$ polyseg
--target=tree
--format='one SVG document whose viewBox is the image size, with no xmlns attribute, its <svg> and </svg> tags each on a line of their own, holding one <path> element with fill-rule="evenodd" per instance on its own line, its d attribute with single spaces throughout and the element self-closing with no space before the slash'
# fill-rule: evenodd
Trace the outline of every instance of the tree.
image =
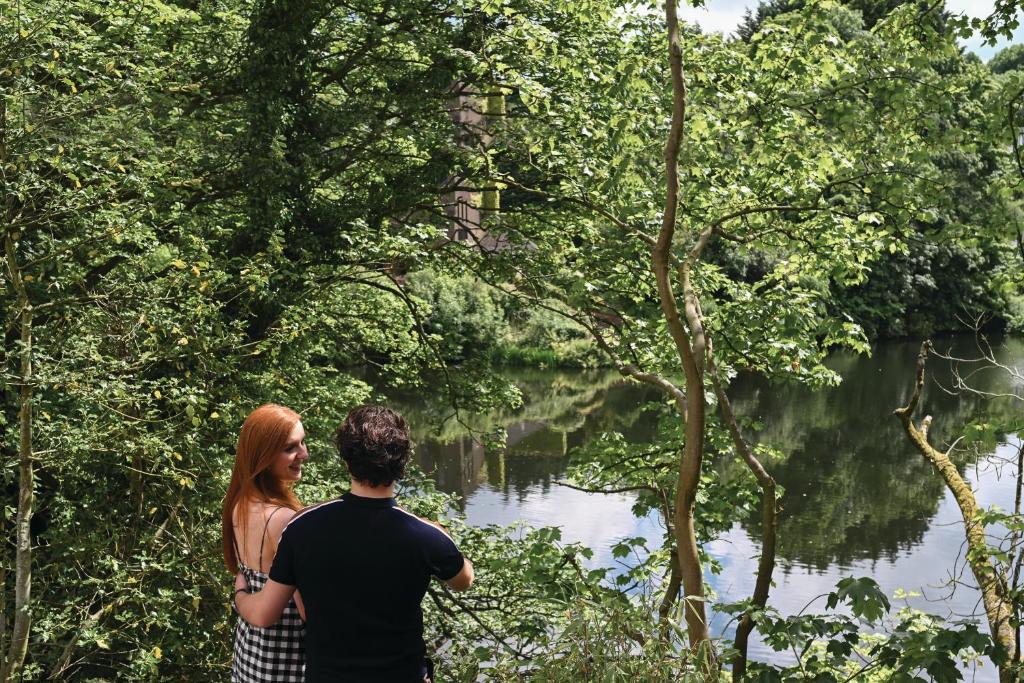
<svg viewBox="0 0 1024 683">
<path fill-rule="evenodd" d="M 115 677 L 187 680 L 220 679 L 228 662 L 230 637 L 217 552 L 218 515 L 237 427 L 251 408 L 270 399 L 298 407 L 310 432 L 327 435 L 347 409 L 370 398 L 373 388 L 348 369 L 369 360 L 383 365 L 381 382 L 422 387 L 444 366 L 415 301 L 397 286 L 405 262 L 427 255 L 447 229 L 444 196 L 461 160 L 448 109 L 455 91 L 446 66 L 457 29 L 450 6 L 311 3 L 295 22 L 281 25 L 283 3 L 261 4 L 251 19 L 242 3 L 108 3 L 83 1 L 2 5 L 2 30 L 3 192 L 5 382 L 4 429 L 4 489 L 20 498 L 18 533 L 5 536 L 4 571 L 4 616 L 14 636 L 3 644 L 8 677 Z M 568 566 L 525 567 L 557 550 L 553 538 L 530 535 L 532 558 L 516 552 L 518 545 L 477 533 L 481 563 L 500 577 L 544 577 L 535 610 L 507 629 L 528 645 L 543 639 L 542 618 L 567 585 Z M 515 393 L 475 374 L 442 383 L 451 399 L 461 406 L 479 396 L 483 406 L 515 400 Z M 311 502 L 333 496 L 342 464 L 321 456 L 299 496 Z M 445 618 L 437 638 L 472 632 L 477 643 L 502 636 L 473 612 L 470 608 Z M 414 504 L 437 515 L 448 503 L 421 480 Z M 484 581 L 479 600 L 489 604 L 508 595 Z M 324 437 L 316 450 L 329 453 Z"/>
<path fill-rule="evenodd" d="M 0 647 L 4 647 L 0 680 L 12 680 L 23 671 L 34 611 L 32 585 L 34 563 L 32 529 L 36 480 L 38 429 L 34 420 L 39 401 L 37 387 L 52 371 L 37 359 L 48 351 L 37 340 L 46 323 L 64 314 L 77 296 L 91 297 L 88 280 L 102 270 L 103 265 L 91 263 L 52 287 L 50 281 L 60 259 L 98 241 L 122 241 L 116 213 L 104 205 L 119 195 L 136 191 L 135 181 L 118 159 L 132 148 L 114 129 L 125 124 L 124 111 L 110 116 L 109 105 L 127 89 L 113 62 L 103 65 L 103 52 L 84 54 L 97 35 L 87 25 L 56 26 L 54 6 L 0 6 L 0 20 L 5 28 L 0 49 L 4 59 L 0 73 L 0 165 L 4 274 L 9 287 L 3 293 L 6 315 L 4 351 L 7 399 L 17 388 L 17 399 L 5 401 L 4 424 L 17 424 L 17 443 L 4 442 L 4 455 L 13 454 L 18 469 L 16 539 L 13 618 L 9 644 L 0 633 Z M 80 229 L 82 213 L 95 211 L 98 219 L 85 230 Z M 5 595 L 8 566 L 6 548 L 2 571 Z M 65 147 L 71 138 L 78 144 L 72 154 Z"/>
<path fill-rule="evenodd" d="M 19 494 L 15 561 L 7 562 L 12 536 L 5 536 L 5 594 L 14 584 L 14 604 L 4 601 L 4 617 L 12 622 L 3 679 L 124 669 L 135 679 L 150 677 L 161 664 L 161 647 L 185 646 L 177 665 L 211 675 L 223 666 L 222 619 L 217 576 L 191 560 L 198 547 L 213 546 L 215 510 L 223 490 L 223 449 L 210 452 L 212 443 L 230 444 L 232 427 L 222 425 L 276 392 L 298 405 L 316 395 L 326 413 L 365 397 L 367 385 L 336 378 L 336 368 L 318 366 L 316 353 L 338 359 L 318 341 L 304 346 L 295 341 L 312 319 L 327 331 L 339 325 L 336 317 L 375 311 L 367 325 L 333 337 L 342 347 L 400 349 L 409 338 L 400 334 L 372 341 L 373 327 L 399 312 L 398 329 L 409 328 L 398 307 L 374 306 L 371 295 L 352 300 L 336 289 L 293 305 L 249 335 L 251 317 L 235 312 L 252 310 L 271 274 L 250 261 L 248 270 L 223 248 L 224 224 L 232 221 L 232 186 L 219 173 L 238 129 L 237 93 L 230 80 L 231 52 L 222 49 L 242 37 L 240 16 L 207 4 L 197 11 L 169 4 L 25 3 L 3 5 L 2 97 L 5 312 L 5 424 L 17 425 L 15 441 L 5 429 L 5 485 Z M 284 376 L 331 379 L 280 390 Z M 33 511 L 41 509 L 43 524 L 32 525 Z M 154 625 L 164 639 L 154 643 Z"/>
<path fill-rule="evenodd" d="M 765 22 L 786 13 L 801 10 L 811 4 L 804 0 L 760 0 L 755 10 L 745 10 L 743 19 L 738 26 L 736 32 L 738 38 L 749 43 L 754 35 L 759 32 Z M 870 29 L 887 16 L 891 11 L 904 4 L 913 4 L 917 0 L 884 0 L 880 2 L 869 0 L 841 0 L 844 6 L 860 14 L 863 28 Z M 856 21 L 848 26 L 837 26 L 844 39 L 848 32 L 859 28 L 856 24 L 861 23 Z M 918 3 L 925 10 L 929 6 Z"/>
<path fill-rule="evenodd" d="M 928 415 L 917 425 L 913 417 L 924 390 L 926 361 L 931 349 L 931 343 L 926 341 L 919 352 L 914 390 L 906 406 L 896 409 L 894 413 L 903 425 L 909 439 L 940 476 L 959 506 L 965 527 L 967 561 L 978 584 L 992 637 L 1000 649 L 993 658 L 1000 671 L 1000 682 L 1019 681 L 1020 669 L 1020 613 L 1019 586 L 1020 560 L 1012 557 L 1000 562 L 1005 551 L 991 547 L 986 527 L 997 522 L 1007 525 L 1012 535 L 1009 552 L 1015 555 L 1018 551 L 1020 527 L 1020 458 L 1024 457 L 1024 448 L 1020 448 L 1017 466 L 1018 488 L 1017 503 L 1013 516 L 981 509 L 969 483 L 964 479 L 950 457 L 956 442 L 945 453 L 929 444 L 928 433 L 932 418 Z"/>
<path fill-rule="evenodd" d="M 512 240 L 532 246 L 491 260 L 463 257 L 487 279 L 499 280 L 510 266 L 517 274 L 517 295 L 540 304 L 555 296 L 568 302 L 624 375 L 660 388 L 678 409 L 679 464 L 671 498 L 673 574 L 681 580 L 691 648 L 706 647 L 701 559 L 695 534 L 707 442 L 725 450 L 727 441 L 710 437 L 706 394 L 717 393 L 725 429 L 731 422 L 723 391 L 715 391 L 737 367 L 811 383 L 832 379 L 820 361 L 831 344 L 859 344 L 859 329 L 825 310 L 830 284 L 863 282 L 875 257 L 899 246 L 901 230 L 918 213 L 942 203 L 941 175 L 920 149 L 923 138 L 938 146 L 955 143 L 961 132 L 943 127 L 942 117 L 953 113 L 953 79 L 930 73 L 920 55 L 929 50 L 951 60 L 959 51 L 952 36 L 926 20 L 931 10 L 904 4 L 868 31 L 858 31 L 846 42 L 836 39 L 836 27 L 849 25 L 851 13 L 835 3 L 820 3 L 766 25 L 750 52 L 693 33 L 678 38 L 669 13 L 670 68 L 653 58 L 661 29 L 647 12 L 611 17 L 592 10 L 585 41 L 575 39 L 581 17 L 567 17 L 555 38 L 511 11 L 510 26 L 490 46 L 507 66 L 501 84 L 515 92 L 504 127 L 496 136 L 495 179 L 508 188 L 500 224 Z M 734 281 L 709 257 L 708 244 L 734 242 L 742 252 L 770 255 L 769 270 L 751 281 Z M 747 460 L 764 495 L 765 515 L 773 514 L 772 488 L 740 439 L 730 449 Z M 501 50 L 510 35 L 534 50 L 517 56 Z M 650 141 L 668 138 L 663 167 Z M 636 269 L 650 257 L 652 277 Z M 669 604 L 677 581 L 668 580 Z M 678 149 L 687 151 L 677 172 Z M 678 59 L 689 65 L 685 79 Z"/>
<path fill-rule="evenodd" d="M 988 66 L 992 73 L 996 74 L 1000 74 L 1019 69 L 1024 63 L 1024 46 L 1019 45 L 1012 45 L 1001 50 L 988 62 Z"/>
</svg>

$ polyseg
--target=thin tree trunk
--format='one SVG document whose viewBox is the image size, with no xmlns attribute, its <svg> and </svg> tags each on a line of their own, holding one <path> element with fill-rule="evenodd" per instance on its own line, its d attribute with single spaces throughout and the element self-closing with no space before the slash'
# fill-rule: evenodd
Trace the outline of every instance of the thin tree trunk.
<svg viewBox="0 0 1024 683">
<path fill-rule="evenodd" d="M 740 431 L 730 402 L 721 383 L 714 361 L 713 350 L 708 342 L 708 368 L 723 417 L 737 450 L 757 480 L 762 493 L 762 547 L 751 604 L 762 609 L 767 605 L 775 562 L 777 542 L 777 517 L 778 507 L 776 483 L 753 453 Z M 746 673 L 749 637 L 754 627 L 753 616 L 747 611 L 738 625 L 734 642 L 737 653 L 733 660 L 732 677 L 734 683 L 742 681 Z"/>
<path fill-rule="evenodd" d="M 676 548 L 673 546 L 670 551 L 670 564 L 669 581 L 658 610 L 661 635 L 663 639 L 667 639 L 669 632 L 669 620 L 672 608 L 677 603 L 681 586 L 681 576 Z M 659 496 L 661 500 L 662 507 L 661 511 L 669 538 L 675 539 L 675 535 L 673 523 L 673 513 L 667 493 L 664 489 L 659 489 Z"/>
<path fill-rule="evenodd" d="M 0 674 L 6 670 L 6 633 L 7 629 L 6 608 L 6 582 L 7 578 L 6 561 L 6 542 L 4 545 L 4 556 L 3 560 L 4 566 L 0 567 Z"/>
<path fill-rule="evenodd" d="M 50 680 L 59 680 L 64 674 L 70 664 L 75 649 L 82 634 L 86 628 L 99 622 L 101 616 L 110 611 L 111 606 L 106 606 L 86 616 L 75 631 L 63 649 L 60 655 L 51 669 L 47 678 Z"/>
<path fill-rule="evenodd" d="M 932 447 L 927 440 L 927 430 L 931 420 L 930 416 L 925 417 L 920 427 L 913 423 L 913 413 L 919 401 L 923 388 L 927 356 L 932 345 L 927 340 L 922 345 L 918 358 L 915 388 L 908 405 L 893 411 L 902 423 L 912 443 L 941 476 L 957 502 L 965 525 L 968 561 L 980 589 L 992 636 L 998 645 L 1005 649 L 1011 663 L 1017 659 L 1015 630 L 1011 624 L 1011 599 L 1005 592 L 998 573 L 988 557 L 985 528 L 975 520 L 979 510 L 976 499 L 970 486 L 962 477 L 948 455 Z M 1010 683 L 1016 680 L 1016 675 L 1007 668 L 1000 668 L 1000 683 Z"/>
<path fill-rule="evenodd" d="M 679 565 L 675 548 L 671 550 L 669 579 L 665 592 L 659 605 L 658 614 L 660 623 L 667 627 L 667 622 L 672 608 L 676 603 L 681 585 L 681 576 L 679 570 Z M 667 634 L 668 630 L 664 627 L 663 634 Z"/>
<path fill-rule="evenodd" d="M 7 540 L 6 524 L 4 524 L 4 531 L 0 536 L 0 541 L 3 545 L 2 559 L 0 557 L 0 672 L 6 680 L 7 623 Z M 5 97 L 0 97 L 0 168 L 5 168 L 7 161 L 6 132 L 6 101 Z M 0 173 L 0 206 L 4 228 L 9 230 L 9 199 L 6 184 L 6 173 Z M 7 347 L 8 349 L 7 336 L 5 331 L 4 354 L 2 368 L 5 373 L 8 369 Z M 6 447 L 1 452 L 6 456 Z M 5 387 L 4 391 L 6 399 L 7 390 Z"/>
<path fill-rule="evenodd" d="M 1010 559 L 1014 562 L 1010 587 L 1011 593 L 1016 593 L 1020 585 L 1020 579 L 1021 563 L 1024 558 L 1024 550 L 1020 550 L 1021 535 L 1020 531 L 1015 531 L 1011 545 Z M 1019 518 L 1022 510 L 1022 485 L 1024 485 L 1024 441 L 1018 445 L 1014 515 Z M 1014 629 L 1016 660 L 1019 661 L 1021 656 L 1021 605 L 1019 600 L 1013 600 L 1012 604 L 1014 612 Z"/>
<path fill-rule="evenodd" d="M 691 648 L 698 649 L 710 642 L 704 602 L 704 583 L 694 526 L 694 510 L 703 456 L 706 405 L 704 396 L 702 372 L 698 367 L 689 335 L 682 321 L 670 279 L 670 257 L 679 201 L 679 154 L 686 109 L 686 90 L 683 73 L 676 0 L 669 0 L 666 4 L 666 18 L 673 100 L 671 126 L 664 152 L 666 175 L 665 211 L 659 236 L 652 250 L 652 267 L 657 283 L 662 311 L 680 357 L 686 378 L 686 412 L 681 417 L 685 441 L 678 474 L 674 516 L 675 535 L 679 568 L 685 596 L 684 614 Z"/>
<path fill-rule="evenodd" d="M 21 344 L 19 350 L 20 363 L 19 430 L 18 462 L 19 468 L 19 490 L 16 531 L 15 578 L 15 594 L 14 617 L 9 648 L 0 673 L 0 683 L 7 683 L 22 668 L 26 656 L 31 617 L 29 610 L 31 597 L 32 559 L 30 524 L 32 515 L 34 478 L 32 456 L 32 369 L 33 313 L 17 262 L 13 237 L 9 231 L 5 236 L 5 249 L 8 273 L 17 296 L 20 313 Z"/>
</svg>

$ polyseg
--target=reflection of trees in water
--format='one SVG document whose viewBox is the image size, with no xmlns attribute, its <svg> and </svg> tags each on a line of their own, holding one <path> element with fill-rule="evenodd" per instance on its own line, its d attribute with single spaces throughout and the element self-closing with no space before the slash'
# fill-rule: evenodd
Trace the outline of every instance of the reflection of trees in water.
<svg viewBox="0 0 1024 683">
<path fill-rule="evenodd" d="M 757 378 L 743 376 L 731 388 L 737 412 L 765 423 L 756 440 L 780 449 L 786 458 L 769 469 L 786 491 L 780 516 L 779 559 L 824 568 L 834 562 L 845 564 L 858 559 L 893 557 L 902 549 L 920 542 L 945 491 L 929 464 L 911 448 L 891 410 L 905 404 L 912 387 L 917 344 L 892 342 L 879 348 L 872 359 L 843 354 L 832 358 L 833 367 L 845 377 L 840 387 L 814 392 L 797 387 L 770 386 Z M 1015 408 L 1006 402 L 989 402 L 974 396 L 951 396 L 932 383 L 922 413 L 932 414 L 934 443 L 951 442 L 969 421 L 1006 415 Z M 1007 390 L 1007 378 L 996 373 L 982 373 L 975 377 L 986 391 Z M 933 364 L 933 378 L 948 386 L 949 368 Z M 1006 352 L 1016 357 L 1024 356 L 1022 345 L 1018 343 Z M 750 535 L 759 535 L 756 518 L 746 524 Z M 955 340 L 956 345 L 970 344 L 970 340 Z"/>
<path fill-rule="evenodd" d="M 425 471 L 432 472 L 441 490 L 467 495 L 485 481 L 492 487 L 522 501 L 528 494 L 543 495 L 566 470 L 568 451 L 605 432 L 634 430 L 644 402 L 656 397 L 623 382 L 619 373 L 608 371 L 568 372 L 520 371 L 511 371 L 510 377 L 523 394 L 523 406 L 515 410 L 502 409 L 479 415 L 461 415 L 462 421 L 450 417 L 452 410 L 441 397 L 414 402 L 408 399 L 394 401 L 395 405 L 410 421 L 417 444 L 416 460 Z M 493 433 L 497 428 L 505 431 L 503 446 L 487 452 L 480 440 L 481 435 Z"/>
<path fill-rule="evenodd" d="M 816 391 L 769 384 L 751 375 L 738 378 L 730 389 L 737 414 L 763 422 L 764 427 L 753 440 L 779 449 L 785 458 L 768 468 L 786 490 L 780 522 L 779 560 L 823 568 L 860 559 L 894 558 L 901 550 L 920 542 L 945 492 L 941 481 L 909 444 L 892 409 L 905 404 L 912 389 L 917 343 L 891 342 L 878 346 L 872 358 L 837 353 L 829 362 L 845 379 L 839 387 Z M 396 403 L 413 424 L 419 464 L 436 478 L 440 489 L 466 496 L 483 484 L 521 502 L 528 496 L 543 496 L 566 471 L 569 451 L 607 432 L 620 431 L 631 444 L 647 444 L 656 440 L 655 415 L 642 412 L 645 404 L 662 398 L 650 388 L 623 383 L 615 372 L 515 372 L 510 375 L 523 393 L 525 406 L 517 410 L 500 410 L 467 419 L 474 433 L 453 419 L 439 424 L 451 411 L 441 398 Z M 932 443 L 949 443 L 972 419 L 1009 417 L 1020 408 L 1009 402 L 988 402 L 973 396 L 951 397 L 930 382 L 921 414 L 933 414 Z M 1010 391 L 1005 375 L 986 372 L 975 375 L 979 388 L 991 391 Z M 505 446 L 488 453 L 474 437 L 498 428 L 506 430 Z M 928 368 L 941 383 L 948 384 L 948 367 L 935 361 Z M 1005 356 L 1024 360 L 1024 340 L 1015 340 Z M 955 352 L 967 354 L 972 341 L 957 338 Z M 752 536 L 760 537 L 756 517 L 744 524 Z M 731 476 L 740 464 L 730 460 L 719 463 Z"/>
<path fill-rule="evenodd" d="M 488 433 L 515 422 L 565 420 L 570 424 L 582 414 L 599 407 L 608 388 L 622 382 L 621 376 L 611 371 L 584 371 L 570 372 L 527 370 L 510 370 L 506 375 L 519 389 L 523 398 L 523 405 L 517 409 L 500 408 L 483 414 L 472 414 L 463 410 L 457 420 L 445 392 L 438 392 L 432 395 L 398 396 L 391 403 L 409 419 L 413 438 L 418 442 L 451 443 L 460 438 Z"/>
</svg>

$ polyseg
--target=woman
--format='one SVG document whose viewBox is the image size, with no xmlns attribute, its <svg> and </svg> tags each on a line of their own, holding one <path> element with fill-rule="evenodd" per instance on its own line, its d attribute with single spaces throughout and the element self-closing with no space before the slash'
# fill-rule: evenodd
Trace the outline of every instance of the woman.
<svg viewBox="0 0 1024 683">
<path fill-rule="evenodd" d="M 281 534 L 287 524 L 303 507 L 291 489 L 301 477 L 302 464 L 308 459 L 304 431 L 298 414 L 288 408 L 274 404 L 265 404 L 254 410 L 247 418 L 241 430 L 231 481 L 224 502 L 222 521 L 223 550 L 225 565 L 231 573 L 243 572 L 251 591 L 260 591 L 266 582 Z M 268 628 L 255 628 L 240 618 L 236 626 L 231 683 L 300 682 L 304 680 L 304 629 L 300 595 L 296 593 L 279 620 Z"/>
</svg>

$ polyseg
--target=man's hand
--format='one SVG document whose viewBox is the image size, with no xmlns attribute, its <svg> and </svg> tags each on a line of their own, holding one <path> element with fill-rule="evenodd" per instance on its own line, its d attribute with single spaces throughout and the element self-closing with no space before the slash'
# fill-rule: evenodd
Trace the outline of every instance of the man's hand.
<svg viewBox="0 0 1024 683">
<path fill-rule="evenodd" d="M 235 605 L 242 618 L 253 626 L 265 628 L 270 626 L 277 622 L 295 591 L 295 587 L 279 583 L 269 578 L 262 590 L 256 593 L 250 593 L 236 592 L 235 597 Z M 239 573 L 235 579 L 236 590 L 248 587 L 243 574 Z"/>
</svg>

